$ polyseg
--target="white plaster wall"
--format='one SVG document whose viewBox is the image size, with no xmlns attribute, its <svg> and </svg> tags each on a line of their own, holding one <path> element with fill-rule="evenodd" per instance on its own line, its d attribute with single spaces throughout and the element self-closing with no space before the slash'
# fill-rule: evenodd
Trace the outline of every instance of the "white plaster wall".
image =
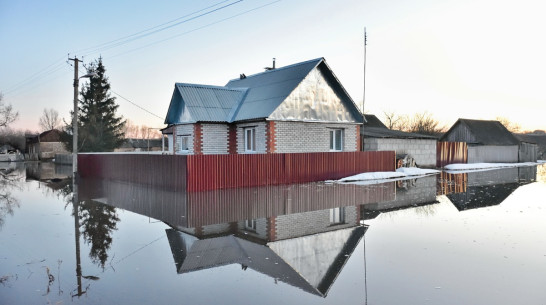
<svg viewBox="0 0 546 305">
<path fill-rule="evenodd" d="M 436 145 L 437 141 L 433 139 L 403 139 L 381 138 L 364 138 L 364 151 L 394 151 L 398 154 L 409 154 L 416 162 L 418 166 L 427 167 L 436 167 Z"/>
<path fill-rule="evenodd" d="M 177 143 L 177 139 L 176 137 L 180 136 L 184 136 L 186 135 L 190 136 L 188 146 L 189 146 L 189 150 L 187 154 L 192 154 L 194 153 L 193 149 L 194 137 L 194 128 L 193 124 L 185 124 L 183 125 L 177 125 L 176 128 L 176 136 L 174 140 L 174 144 L 173 146 L 176 152 L 176 154 L 182 154 L 179 150 L 179 143 Z"/>
<path fill-rule="evenodd" d="M 227 124 L 202 124 L 202 150 L 203 154 L 228 154 L 228 135 L 229 129 Z"/>
<path fill-rule="evenodd" d="M 318 152 L 326 152 L 330 151 L 330 135 L 329 131 L 333 128 L 340 128 L 344 130 L 343 141 L 343 151 L 357 151 L 357 125 L 353 124 L 320 123 L 310 122 L 275 121 L 275 136 L 276 146 L 275 153 Z"/>
</svg>

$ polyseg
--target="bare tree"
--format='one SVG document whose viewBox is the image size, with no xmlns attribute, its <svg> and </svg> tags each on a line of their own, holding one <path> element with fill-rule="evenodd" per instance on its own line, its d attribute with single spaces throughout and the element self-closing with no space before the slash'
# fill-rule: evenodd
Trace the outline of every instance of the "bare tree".
<svg viewBox="0 0 546 305">
<path fill-rule="evenodd" d="M 508 118 L 504 117 L 496 117 L 495 119 L 505 126 L 510 132 L 515 133 L 519 133 L 521 130 L 521 126 L 518 124 L 510 121 Z"/>
<path fill-rule="evenodd" d="M 126 120 L 125 128 L 124 133 L 125 131 L 125 137 L 127 138 L 150 139 L 154 139 L 161 138 L 161 132 L 156 128 L 151 128 L 145 125 L 135 125 L 131 120 Z"/>
<path fill-rule="evenodd" d="M 59 128 L 61 124 L 61 121 L 59 117 L 59 113 L 55 110 L 51 108 L 52 109 L 49 109 L 45 108 L 42 115 L 39 120 L 39 126 L 41 127 L 42 131 L 45 131 Z"/>
<path fill-rule="evenodd" d="M 13 122 L 18 118 L 18 112 L 13 110 L 11 104 L 4 104 L 3 100 L 3 96 L 0 92 L 0 127 L 6 127 Z"/>
<path fill-rule="evenodd" d="M 392 111 L 383 111 L 383 115 L 385 119 L 385 125 L 390 129 L 400 130 L 403 129 L 403 124 L 401 123 L 405 123 L 407 120 L 405 116 L 401 115 L 398 114 L 391 110 Z"/>
<path fill-rule="evenodd" d="M 426 112 L 415 114 L 404 127 L 403 131 L 418 133 L 428 135 L 437 135 L 445 131 L 445 127 L 439 125 L 439 121 L 433 118 L 431 114 L 425 111 Z"/>
</svg>

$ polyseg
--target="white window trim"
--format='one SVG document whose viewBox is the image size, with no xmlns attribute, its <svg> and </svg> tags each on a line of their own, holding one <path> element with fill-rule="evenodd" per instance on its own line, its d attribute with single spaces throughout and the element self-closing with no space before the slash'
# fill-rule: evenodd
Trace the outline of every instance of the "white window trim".
<svg viewBox="0 0 546 305">
<path fill-rule="evenodd" d="M 256 153 L 256 127 L 245 127 L 243 128 L 244 148 L 244 152 L 247 153 Z M 248 149 L 248 144 L 249 138 L 247 132 L 251 130 L 251 134 L 250 138 L 251 142 L 251 149 Z"/>
<path fill-rule="evenodd" d="M 189 153 L 190 150 L 189 149 L 191 136 L 189 135 L 178 135 L 177 138 L 177 145 L 178 151 L 176 152 L 183 153 Z M 187 146 L 186 149 L 183 149 L 183 144 L 185 138 L 187 142 Z"/>
<path fill-rule="evenodd" d="M 332 152 L 339 152 L 343 151 L 344 143 L 344 129 L 340 128 L 331 128 L 333 129 L 329 129 L 329 138 L 330 142 L 329 143 L 330 147 L 329 151 Z M 340 148 L 339 150 L 335 148 L 336 144 L 336 131 L 340 131 Z M 333 144 L 333 148 L 332 146 Z"/>
<path fill-rule="evenodd" d="M 345 224 L 345 207 L 336 207 L 338 208 L 334 208 L 330 209 L 330 225 L 334 225 Z"/>
</svg>

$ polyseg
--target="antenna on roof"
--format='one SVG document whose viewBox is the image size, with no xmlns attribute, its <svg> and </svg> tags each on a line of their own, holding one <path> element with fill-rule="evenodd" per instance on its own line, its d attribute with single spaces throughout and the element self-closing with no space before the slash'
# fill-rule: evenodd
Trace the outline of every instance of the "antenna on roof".
<svg viewBox="0 0 546 305">
<path fill-rule="evenodd" d="M 273 58 L 273 62 L 272 67 L 265 67 L 264 69 L 268 71 L 270 70 L 274 70 L 276 68 L 275 64 L 276 58 Z"/>
</svg>

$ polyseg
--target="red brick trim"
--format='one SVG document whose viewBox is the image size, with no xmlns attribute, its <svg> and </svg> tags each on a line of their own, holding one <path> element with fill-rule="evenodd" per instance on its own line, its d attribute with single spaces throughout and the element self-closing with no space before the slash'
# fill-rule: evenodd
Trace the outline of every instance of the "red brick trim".
<svg viewBox="0 0 546 305">
<path fill-rule="evenodd" d="M 202 149 L 202 124 L 200 123 L 195 123 L 194 126 L 194 134 L 193 149 L 193 153 L 197 155 L 199 154 L 203 154 Z"/>
<path fill-rule="evenodd" d="M 237 154 L 237 128 L 236 124 L 229 124 L 228 135 L 228 154 Z"/>
<path fill-rule="evenodd" d="M 276 126 L 275 121 L 266 121 L 266 152 L 269 153 L 275 153 L 276 151 Z"/>
<path fill-rule="evenodd" d="M 268 219 L 267 217 L 268 223 L 268 229 L 267 227 L 268 235 L 268 240 L 271 241 L 276 241 L 276 218 L 274 217 L 269 217 Z"/>
<path fill-rule="evenodd" d="M 358 125 L 356 127 L 356 151 L 363 151 L 361 139 L 361 130 L 362 126 Z"/>
</svg>

